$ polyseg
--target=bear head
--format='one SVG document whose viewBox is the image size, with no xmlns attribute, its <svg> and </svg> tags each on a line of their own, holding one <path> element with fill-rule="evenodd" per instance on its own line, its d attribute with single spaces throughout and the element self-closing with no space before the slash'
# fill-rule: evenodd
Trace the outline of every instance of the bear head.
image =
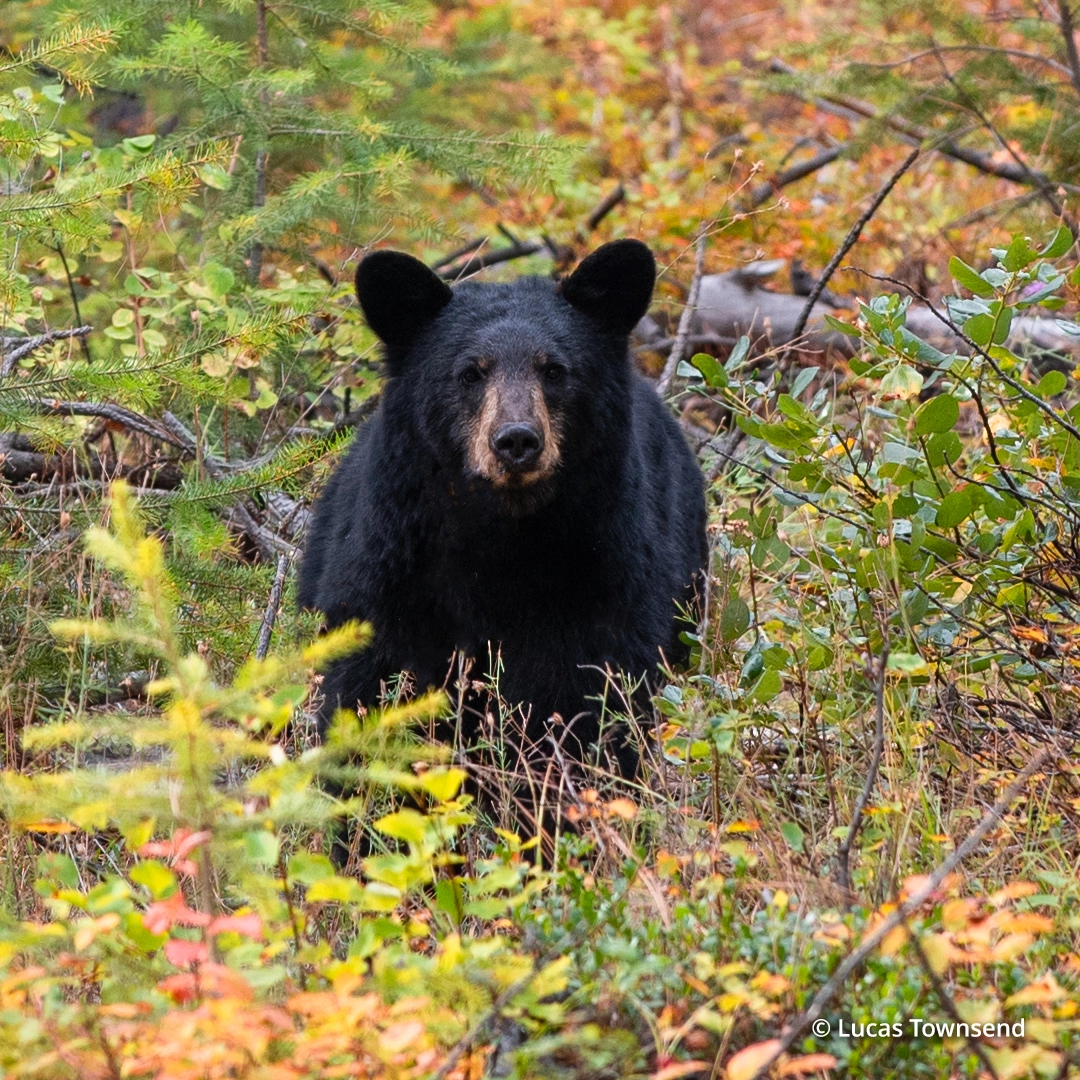
<svg viewBox="0 0 1080 1080">
<path fill-rule="evenodd" d="M 655 262 L 649 249 L 636 240 L 621 240 L 599 247 L 560 285 L 539 277 L 524 277 L 510 284 L 465 283 L 452 288 L 416 258 L 396 251 L 378 251 L 364 258 L 356 272 L 356 292 L 368 324 L 384 343 L 389 380 L 385 396 L 410 417 L 409 430 L 399 434 L 429 448 L 459 482 L 460 491 L 495 500 L 503 511 L 519 517 L 551 501 L 566 466 L 614 449 L 629 428 L 631 370 L 627 349 L 629 333 L 647 310 L 655 282 Z"/>
</svg>

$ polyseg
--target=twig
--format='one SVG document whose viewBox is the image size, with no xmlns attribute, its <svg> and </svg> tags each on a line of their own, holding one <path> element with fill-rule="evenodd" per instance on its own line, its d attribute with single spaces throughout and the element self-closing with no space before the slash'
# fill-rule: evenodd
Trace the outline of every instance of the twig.
<svg viewBox="0 0 1080 1080">
<path fill-rule="evenodd" d="M 268 653 L 271 637 L 281 603 L 285 583 L 291 564 L 291 560 L 287 554 L 281 554 L 278 558 L 277 567 L 266 610 L 260 628 L 255 654 L 257 659 L 261 660 L 265 659 Z"/>
<path fill-rule="evenodd" d="M 993 175 L 1024 186 L 1043 183 L 1062 187 L 1071 192 L 1080 191 L 1080 187 L 1070 184 L 1055 185 L 1045 173 L 1022 169 L 1014 163 L 994 160 L 990 155 L 960 146 L 951 138 L 933 145 L 937 152 L 965 163 L 988 175 Z M 855 98 L 840 95 L 810 96 L 814 104 L 829 111 L 843 110 L 843 114 L 879 121 L 909 141 L 921 143 L 939 137 L 937 133 L 900 117 L 883 115 L 872 105 Z M 771 71 L 791 76 L 799 74 L 796 70 L 779 59 L 773 59 L 770 64 Z"/>
<path fill-rule="evenodd" d="M 488 241 L 488 236 L 483 236 L 471 241 L 446 255 L 431 266 L 432 270 L 437 271 L 463 257 L 470 254 L 478 248 L 484 245 Z"/>
<path fill-rule="evenodd" d="M 846 143 L 822 151 L 813 157 L 780 172 L 773 177 L 754 188 L 749 199 L 749 207 L 755 208 L 761 205 L 780 189 L 810 175 L 836 160 L 848 148 Z"/>
<path fill-rule="evenodd" d="M 904 160 L 877 192 L 867 209 L 851 228 L 840 247 L 826 266 L 810 293 L 795 325 L 790 339 L 793 343 L 798 340 L 804 330 L 813 308 L 842 259 L 858 240 L 862 230 L 871 219 L 900 179 L 920 155 L 922 147 L 916 147 Z"/>
<path fill-rule="evenodd" d="M 863 823 L 864 812 L 876 784 L 884 747 L 884 692 L 889 645 L 886 639 L 878 657 L 868 659 L 868 673 L 873 674 L 875 689 L 875 727 L 873 748 L 869 767 L 864 785 L 856 802 L 847 834 L 837 851 L 838 884 L 849 898 L 852 894 L 850 867 L 850 853 Z"/>
<path fill-rule="evenodd" d="M 56 237 L 56 251 L 63 265 L 69 289 L 69 294 L 72 302 L 75 319 L 79 325 L 83 325 L 83 321 L 73 279 L 71 273 L 68 261 L 59 237 Z M 79 341 L 84 358 L 88 364 L 92 363 L 92 358 L 86 338 L 82 336 Z"/>
<path fill-rule="evenodd" d="M 545 249 L 545 245 L 538 241 L 528 241 L 517 245 L 474 256 L 463 263 L 444 267 L 437 272 L 444 280 L 455 281 L 470 276 L 489 266 L 539 253 Z"/>
<path fill-rule="evenodd" d="M 10 376 L 19 361 L 37 349 L 59 340 L 82 337 L 92 332 L 91 325 L 83 325 L 70 329 L 49 331 L 45 333 L 24 339 L 16 338 L 3 339 L 4 352 L 2 362 L 0 362 L 0 377 Z"/>
<path fill-rule="evenodd" d="M 813 1021 L 820 1017 L 825 1008 L 851 975 L 891 931 L 902 924 L 937 890 L 944 881 L 976 848 L 986 835 L 998 822 L 1034 773 L 1041 768 L 1051 753 L 1051 748 L 1044 748 L 1022 769 L 1000 798 L 984 815 L 980 821 L 948 858 L 937 867 L 921 886 L 872 929 L 838 966 L 833 974 L 815 995 L 807 1008 L 793 1020 L 750 1080 L 762 1080 L 779 1057 L 788 1050 Z"/>
<path fill-rule="evenodd" d="M 588 233 L 593 232 L 608 214 L 625 199 L 626 192 L 622 184 L 618 183 L 614 189 L 600 201 L 587 217 L 584 224 L 584 231 Z"/>
<path fill-rule="evenodd" d="M 1060 26 L 1069 65 L 1070 80 L 1075 91 L 1080 95 L 1080 56 L 1077 49 L 1073 16 L 1068 0 L 1058 0 L 1058 5 L 1060 20 Z"/>
<path fill-rule="evenodd" d="M 703 226 L 695 244 L 695 268 L 686 304 L 681 315 L 674 343 L 656 385 L 656 391 L 661 397 L 665 397 L 669 391 L 676 371 L 685 351 L 698 298 L 704 269 L 704 260 L 706 237 L 706 231 Z"/>
<path fill-rule="evenodd" d="M 967 1027 L 962 1018 L 952 997 L 931 964 L 919 938 L 910 925 L 905 920 L 904 927 L 917 958 L 943 1007 L 952 1020 L 966 1029 Z M 993 1064 L 979 1040 L 969 1034 L 965 1036 L 969 1047 L 993 1080 L 999 1080 L 998 1074 Z"/>
</svg>

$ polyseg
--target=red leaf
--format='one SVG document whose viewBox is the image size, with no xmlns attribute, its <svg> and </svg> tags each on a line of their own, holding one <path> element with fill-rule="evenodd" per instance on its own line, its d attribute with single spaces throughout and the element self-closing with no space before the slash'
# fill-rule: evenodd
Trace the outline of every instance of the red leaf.
<svg viewBox="0 0 1080 1080">
<path fill-rule="evenodd" d="M 177 967 L 187 967 L 193 964 L 203 964 L 209 959 L 209 947 L 203 942 L 184 939 L 171 939 L 164 944 L 164 952 L 170 963 Z"/>
<path fill-rule="evenodd" d="M 258 914 L 253 912 L 245 914 L 220 917 L 213 920 L 210 924 L 207 931 L 210 936 L 231 931 L 253 939 L 261 939 L 263 935 L 263 930 L 261 918 Z"/>
<path fill-rule="evenodd" d="M 183 894 L 179 890 L 165 900 L 157 902 L 149 906 L 143 917 L 144 926 L 151 933 L 158 935 L 166 933 L 175 924 L 187 926 L 206 926 L 211 920 L 211 915 L 195 911 L 187 907 Z"/>
</svg>

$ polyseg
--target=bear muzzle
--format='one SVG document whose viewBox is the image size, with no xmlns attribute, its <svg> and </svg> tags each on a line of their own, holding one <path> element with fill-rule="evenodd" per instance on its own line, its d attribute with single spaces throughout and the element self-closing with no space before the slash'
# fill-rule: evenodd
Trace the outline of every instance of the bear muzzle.
<svg viewBox="0 0 1080 1080">
<path fill-rule="evenodd" d="M 530 472 L 535 469 L 544 448 L 545 439 L 543 429 L 531 423 L 518 422 L 501 425 L 490 437 L 490 447 L 498 461 L 501 468 L 511 471 Z"/>
</svg>

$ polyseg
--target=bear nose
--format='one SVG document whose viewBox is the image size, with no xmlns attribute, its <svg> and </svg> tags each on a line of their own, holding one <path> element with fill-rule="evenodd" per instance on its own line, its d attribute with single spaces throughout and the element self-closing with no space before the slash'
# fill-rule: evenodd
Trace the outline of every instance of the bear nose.
<svg viewBox="0 0 1080 1080">
<path fill-rule="evenodd" d="M 491 439 L 491 449 L 502 464 L 515 469 L 528 469 L 538 460 L 543 449 L 543 434 L 539 429 L 528 423 L 512 423 L 503 425 L 496 431 Z"/>
</svg>

